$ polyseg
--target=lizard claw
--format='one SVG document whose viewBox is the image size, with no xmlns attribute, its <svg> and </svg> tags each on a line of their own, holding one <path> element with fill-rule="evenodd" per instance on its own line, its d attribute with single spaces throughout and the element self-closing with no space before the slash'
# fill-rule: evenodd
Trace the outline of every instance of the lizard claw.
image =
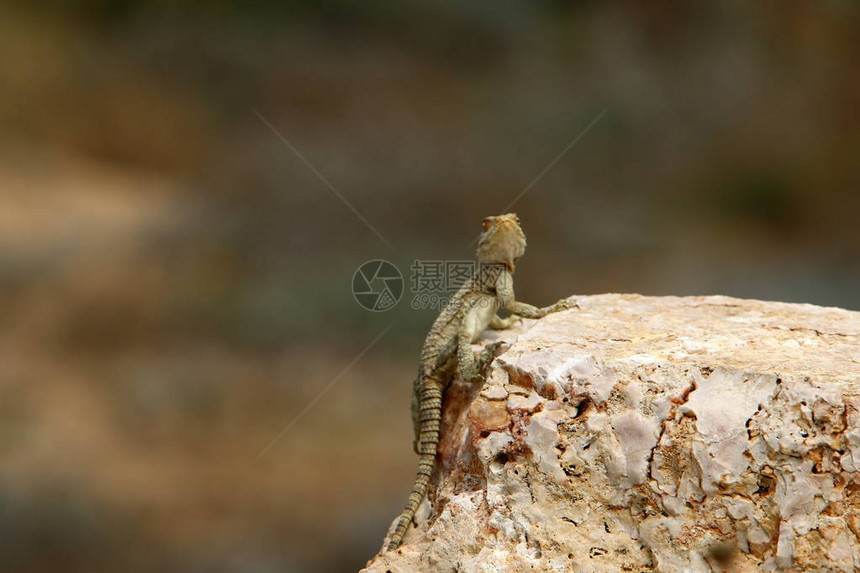
<svg viewBox="0 0 860 573">
<path fill-rule="evenodd" d="M 499 340 L 490 344 L 485 347 L 486 352 L 487 351 L 495 357 L 502 353 L 502 348 L 508 344 L 504 341 Z"/>
<path fill-rule="evenodd" d="M 553 306 L 554 311 L 559 311 L 566 310 L 574 308 L 578 308 L 578 304 L 574 301 L 569 299 L 561 299 L 557 302 Z"/>
</svg>

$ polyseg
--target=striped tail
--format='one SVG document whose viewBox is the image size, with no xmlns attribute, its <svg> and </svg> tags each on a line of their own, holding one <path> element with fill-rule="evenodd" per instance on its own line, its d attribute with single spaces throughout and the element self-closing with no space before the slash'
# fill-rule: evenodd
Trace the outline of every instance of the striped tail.
<svg viewBox="0 0 860 573">
<path fill-rule="evenodd" d="M 419 464 L 416 477 L 406 506 L 397 521 L 396 527 L 389 540 L 386 550 L 393 550 L 399 547 L 415 513 L 426 493 L 435 464 L 437 446 L 439 441 L 442 399 L 442 387 L 437 383 L 426 380 L 422 387 L 420 395 L 420 428 L 418 448 L 419 454 Z"/>
</svg>

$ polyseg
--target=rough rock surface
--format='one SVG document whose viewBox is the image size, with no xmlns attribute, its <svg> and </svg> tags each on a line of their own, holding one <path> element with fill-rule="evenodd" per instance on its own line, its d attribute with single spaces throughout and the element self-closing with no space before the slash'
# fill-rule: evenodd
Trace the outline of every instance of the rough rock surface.
<svg viewBox="0 0 860 573">
<path fill-rule="evenodd" d="M 530 322 L 510 331 L 485 335 L 514 343 L 494 364 L 482 389 L 456 380 L 447 392 L 436 484 L 399 550 L 377 556 L 366 566 L 368 572 L 451 571 L 664 571 L 860 571 L 860 313 L 833 308 L 734 299 L 720 296 L 687 298 L 603 295 L 577 298 L 578 308 Z"/>
</svg>

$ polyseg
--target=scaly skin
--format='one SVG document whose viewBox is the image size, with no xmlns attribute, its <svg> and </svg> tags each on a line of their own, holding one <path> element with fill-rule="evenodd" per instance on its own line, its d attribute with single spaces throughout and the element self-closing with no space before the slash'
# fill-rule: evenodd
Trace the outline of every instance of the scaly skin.
<svg viewBox="0 0 860 573">
<path fill-rule="evenodd" d="M 477 252 L 480 270 L 477 275 L 464 284 L 438 316 L 426 338 L 422 350 L 418 374 L 413 387 L 412 411 L 415 434 L 414 448 L 419 455 L 418 471 L 406 506 L 399 518 L 386 546 L 387 551 L 399 547 L 419 505 L 426 494 L 435 465 L 436 454 L 439 441 L 443 391 L 458 372 L 468 382 L 483 382 L 483 371 L 496 356 L 500 343 L 491 344 L 475 357 L 470 346 L 487 327 L 500 329 L 508 327 L 520 317 L 538 319 L 550 313 L 572 307 L 574 303 L 564 300 L 543 309 L 514 300 L 513 275 L 516 261 L 524 254 L 526 240 L 515 213 L 485 218 Z M 496 313 L 502 307 L 512 314 L 507 318 L 501 318 Z"/>
</svg>

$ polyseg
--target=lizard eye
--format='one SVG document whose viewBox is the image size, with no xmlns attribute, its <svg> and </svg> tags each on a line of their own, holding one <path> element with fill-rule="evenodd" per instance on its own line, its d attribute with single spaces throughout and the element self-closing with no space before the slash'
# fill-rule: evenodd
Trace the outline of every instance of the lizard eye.
<svg viewBox="0 0 860 573">
<path fill-rule="evenodd" d="M 483 228 L 485 231 L 489 229 L 490 225 L 491 225 L 492 219 L 491 217 L 488 217 L 483 220 Z"/>
</svg>

